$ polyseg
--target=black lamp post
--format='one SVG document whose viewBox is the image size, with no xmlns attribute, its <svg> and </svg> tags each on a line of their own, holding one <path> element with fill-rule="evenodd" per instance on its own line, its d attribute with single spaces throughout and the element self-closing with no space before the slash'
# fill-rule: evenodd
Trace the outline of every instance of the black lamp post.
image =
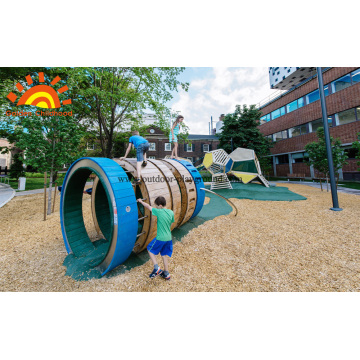
<svg viewBox="0 0 360 360">
<path fill-rule="evenodd" d="M 327 113 L 325 97 L 324 90 L 323 80 L 321 67 L 317 67 L 317 73 L 319 88 L 320 99 L 322 114 L 326 146 L 328 163 L 330 180 L 331 189 L 333 205 L 330 209 L 334 211 L 339 211 L 343 210 L 339 207 L 336 185 L 334 166 L 333 161 L 329 130 Z"/>
</svg>

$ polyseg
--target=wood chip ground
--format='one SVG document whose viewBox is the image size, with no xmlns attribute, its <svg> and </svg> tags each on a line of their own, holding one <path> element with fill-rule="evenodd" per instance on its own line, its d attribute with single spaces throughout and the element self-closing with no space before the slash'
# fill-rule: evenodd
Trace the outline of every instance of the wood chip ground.
<svg viewBox="0 0 360 360">
<path fill-rule="evenodd" d="M 360 196 L 339 193 L 339 203 L 344 210 L 340 212 L 331 212 L 331 194 L 312 187 L 291 184 L 286 186 L 291 190 L 306 197 L 307 201 L 281 202 L 231 199 L 239 209 L 238 217 L 231 215 L 217 217 L 194 229 L 180 242 L 175 243 L 173 257 L 170 263 L 171 280 L 167 282 L 159 277 L 151 281 L 148 276 L 152 269 L 150 261 L 125 273 L 111 278 L 93 279 L 89 281 L 76 281 L 65 275 L 65 267 L 61 265 L 67 254 L 63 242 L 59 219 L 59 197 L 55 209 L 55 213 L 49 216 L 47 221 L 43 221 L 43 194 L 17 197 L 0 209 L 0 291 L 19 291 L 42 292 L 74 291 L 197 292 L 219 291 L 230 292 L 309 292 L 360 291 L 359 241 L 360 237 Z M 90 197 L 85 194 L 83 202 L 86 226 L 92 237 L 96 236 L 91 219 Z"/>
</svg>

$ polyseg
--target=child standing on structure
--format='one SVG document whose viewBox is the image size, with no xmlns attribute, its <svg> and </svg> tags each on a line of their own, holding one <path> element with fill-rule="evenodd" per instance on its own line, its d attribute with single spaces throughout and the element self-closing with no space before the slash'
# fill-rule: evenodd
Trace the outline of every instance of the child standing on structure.
<svg viewBox="0 0 360 360">
<path fill-rule="evenodd" d="M 145 167 L 147 164 L 147 158 L 146 154 L 149 149 L 149 142 L 144 138 L 140 136 L 138 131 L 134 131 L 133 130 L 132 135 L 129 139 L 129 144 L 124 157 L 121 157 L 120 160 L 122 160 L 126 158 L 130 151 L 132 147 L 135 147 L 137 156 L 137 178 L 135 178 L 135 184 L 139 184 L 141 180 L 141 166 Z"/>
<path fill-rule="evenodd" d="M 178 115 L 171 129 L 169 136 L 169 141 L 174 144 L 174 146 L 172 150 L 171 158 L 178 158 L 178 142 L 177 135 L 178 135 L 180 131 L 180 127 L 184 118 L 182 115 Z"/>
<path fill-rule="evenodd" d="M 173 248 L 171 232 L 171 224 L 175 221 L 173 211 L 165 208 L 166 204 L 165 197 L 160 196 L 155 199 L 156 208 L 151 207 L 149 204 L 145 203 L 140 199 L 136 200 L 149 210 L 151 211 L 152 215 L 157 216 L 157 235 L 149 244 L 147 248 L 149 255 L 155 267 L 149 277 L 153 278 L 159 275 L 166 280 L 170 280 L 167 256 L 171 257 L 173 252 Z M 157 262 L 156 257 L 159 253 L 162 257 L 164 265 L 164 270 L 161 270 Z"/>
</svg>

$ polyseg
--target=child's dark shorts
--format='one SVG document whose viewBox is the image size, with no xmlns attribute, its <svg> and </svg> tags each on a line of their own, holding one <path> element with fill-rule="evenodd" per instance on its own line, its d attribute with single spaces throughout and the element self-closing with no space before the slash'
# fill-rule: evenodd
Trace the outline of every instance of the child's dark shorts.
<svg viewBox="0 0 360 360">
<path fill-rule="evenodd" d="M 148 244 L 147 249 L 149 252 L 157 256 L 160 252 L 161 256 L 163 256 L 167 255 L 167 256 L 171 257 L 173 252 L 173 245 L 172 240 L 168 241 L 161 241 L 156 239 L 156 237 Z"/>
<path fill-rule="evenodd" d="M 147 143 L 142 143 L 139 145 L 138 146 L 136 150 L 137 158 L 137 162 L 140 162 L 144 160 L 144 159 L 143 155 L 149 150 L 149 142 L 145 142 Z"/>
</svg>

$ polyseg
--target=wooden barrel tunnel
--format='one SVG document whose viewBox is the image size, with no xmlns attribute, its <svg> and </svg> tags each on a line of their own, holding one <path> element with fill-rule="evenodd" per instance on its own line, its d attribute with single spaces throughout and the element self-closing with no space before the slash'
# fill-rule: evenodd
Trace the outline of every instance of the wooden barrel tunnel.
<svg viewBox="0 0 360 360">
<path fill-rule="evenodd" d="M 84 187 L 90 173 L 94 173 L 96 177 L 94 181 L 91 198 L 92 204 L 92 212 L 95 228 L 106 240 L 106 253 L 93 266 L 98 267 L 102 275 L 113 269 L 125 261 L 132 252 L 138 253 L 145 250 L 147 246 L 156 235 L 156 217 L 135 200 L 140 198 L 154 207 L 157 196 L 163 196 L 167 203 L 166 208 L 173 210 L 175 221 L 172 225 L 172 229 L 179 227 L 198 214 L 203 206 L 205 197 L 204 186 L 201 176 L 195 167 L 187 161 L 166 159 L 160 160 L 148 160 L 148 165 L 141 170 L 141 184 L 134 186 L 131 181 L 133 177 L 137 177 L 136 159 L 129 159 L 81 158 L 74 162 L 69 169 L 65 177 L 61 194 L 60 209 L 60 219 L 66 250 L 76 256 L 86 256 L 92 251 L 96 250 L 86 231 L 82 214 L 82 196 Z"/>
</svg>

